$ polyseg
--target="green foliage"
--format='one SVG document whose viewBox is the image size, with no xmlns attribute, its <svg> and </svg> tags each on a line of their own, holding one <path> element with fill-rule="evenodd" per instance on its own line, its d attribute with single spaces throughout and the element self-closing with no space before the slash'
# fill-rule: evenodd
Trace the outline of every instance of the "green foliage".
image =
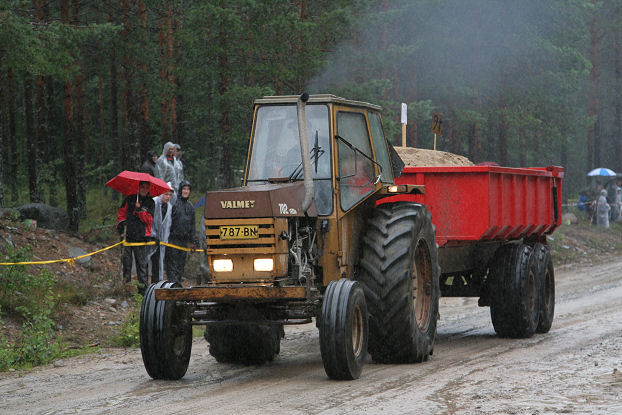
<svg viewBox="0 0 622 415">
<path fill-rule="evenodd" d="M 140 310 L 143 296 L 137 292 L 133 298 L 133 306 L 132 310 L 121 325 L 119 334 L 117 337 L 113 338 L 111 343 L 116 346 L 127 347 L 137 347 L 140 345 L 139 326 L 139 322 Z"/>
<path fill-rule="evenodd" d="M 4 337 L 0 335 L 0 369 L 4 370 L 9 367 L 25 367 L 47 363 L 60 353 L 61 343 L 59 339 L 55 339 L 54 332 L 55 324 L 51 316 L 57 300 L 52 288 L 56 282 L 55 276 L 47 270 L 41 270 L 37 276 L 26 272 L 32 270 L 22 266 L 9 266 L 0 268 L 0 309 L 20 316 L 23 321 L 21 334 L 15 343 L 11 343 Z M 22 262 L 31 260 L 31 246 L 21 248 L 15 248 L 7 247 L 5 255 L 5 262 Z"/>
</svg>

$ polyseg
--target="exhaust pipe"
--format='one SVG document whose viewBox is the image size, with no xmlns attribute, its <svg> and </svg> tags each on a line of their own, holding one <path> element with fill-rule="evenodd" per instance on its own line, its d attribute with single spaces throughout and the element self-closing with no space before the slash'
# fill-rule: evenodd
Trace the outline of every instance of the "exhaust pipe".
<svg viewBox="0 0 622 415">
<path fill-rule="evenodd" d="M 304 178 L 305 195 L 302 204 L 302 209 L 305 215 L 313 200 L 314 194 L 314 188 L 312 174 L 311 162 L 309 148 L 309 139 L 306 118 L 306 103 L 309 98 L 309 94 L 305 92 L 306 93 L 301 94 L 297 102 L 297 112 L 299 135 L 300 144 Z"/>
</svg>

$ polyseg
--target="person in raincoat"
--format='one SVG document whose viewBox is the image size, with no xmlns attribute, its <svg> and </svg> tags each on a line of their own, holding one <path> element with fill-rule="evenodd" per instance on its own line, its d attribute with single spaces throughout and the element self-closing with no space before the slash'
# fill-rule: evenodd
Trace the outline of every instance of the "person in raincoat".
<svg viewBox="0 0 622 415">
<path fill-rule="evenodd" d="M 616 192 L 616 196 L 615 201 L 612 207 L 612 212 L 611 216 L 613 222 L 617 222 L 621 220 L 622 218 L 622 188 L 618 187 Z"/>
<path fill-rule="evenodd" d="M 168 242 L 169 238 L 170 229 L 172 221 L 172 206 L 175 202 L 175 193 L 171 190 L 159 196 L 153 198 L 155 206 L 154 210 L 152 230 L 152 236 L 158 243 L 151 251 L 151 261 L 152 267 L 151 284 L 155 283 L 163 279 L 164 271 L 165 246 L 160 246 L 159 242 Z M 171 186 L 170 181 L 167 185 Z"/>
<path fill-rule="evenodd" d="M 163 148 L 162 155 L 158 159 L 156 163 L 159 171 L 160 176 L 159 178 L 166 182 L 170 182 L 174 191 L 177 191 L 180 182 L 178 181 L 175 169 L 175 158 L 174 156 L 175 152 L 174 143 L 168 141 Z"/>
<path fill-rule="evenodd" d="M 195 244 L 195 222 L 194 207 L 189 200 L 191 189 L 191 184 L 187 181 L 182 181 L 179 186 L 177 199 L 175 203 L 172 207 L 172 221 L 169 236 L 169 243 L 183 247 L 187 247 L 192 244 Z M 187 252 L 167 246 L 164 262 L 167 278 L 170 281 L 181 283 L 186 261 Z"/>
<path fill-rule="evenodd" d="M 129 195 L 124 200 L 118 211 L 118 217 L 117 230 L 121 236 L 125 231 L 125 238 L 127 242 L 146 242 L 151 240 L 151 233 L 154 209 L 154 204 L 153 200 L 149 195 L 150 182 L 140 182 L 138 189 L 138 194 Z M 131 281 L 132 262 L 135 261 L 136 265 L 136 270 L 139 283 L 139 291 L 144 294 L 148 283 L 148 246 L 124 246 L 123 251 L 122 260 L 123 276 L 126 282 Z"/>
<path fill-rule="evenodd" d="M 600 193 L 600 197 L 599 197 L 596 210 L 597 222 L 597 226 L 605 228 L 609 228 L 609 214 L 611 207 L 607 201 L 607 190 L 602 189 Z"/>
</svg>

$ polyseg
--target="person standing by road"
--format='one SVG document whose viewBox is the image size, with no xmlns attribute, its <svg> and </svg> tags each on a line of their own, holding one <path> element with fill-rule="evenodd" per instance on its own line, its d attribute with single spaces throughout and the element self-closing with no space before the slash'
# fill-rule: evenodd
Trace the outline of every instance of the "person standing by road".
<svg viewBox="0 0 622 415">
<path fill-rule="evenodd" d="M 153 219 L 154 207 L 153 199 L 149 195 L 150 182 L 139 182 L 138 194 L 129 195 L 124 200 L 118 212 L 118 217 L 117 230 L 121 236 L 125 233 L 125 240 L 130 243 L 135 242 L 146 242 L 151 240 L 151 231 Z M 144 294 L 148 281 L 147 269 L 148 267 L 148 246 L 124 246 L 122 258 L 123 277 L 126 282 L 131 282 L 132 261 L 135 260 L 140 293 Z"/>
<path fill-rule="evenodd" d="M 169 243 L 183 247 L 187 247 L 195 242 L 195 223 L 194 208 L 189 199 L 191 191 L 191 183 L 185 180 L 180 183 L 178 191 L 178 197 L 172 208 L 172 220 L 169 237 Z M 167 247 L 164 262 L 167 278 L 170 281 L 181 283 L 186 261 L 187 252 L 175 248 Z"/>
<path fill-rule="evenodd" d="M 596 209 L 597 222 L 597 226 L 605 228 L 609 228 L 609 214 L 611 207 L 607 200 L 607 190 L 601 190 Z"/>
<path fill-rule="evenodd" d="M 174 158 L 175 150 L 173 142 L 168 142 L 164 145 L 162 155 L 158 159 L 156 164 L 159 170 L 160 177 L 159 178 L 166 182 L 170 182 L 174 191 L 177 191 L 178 186 L 180 182 L 177 179 L 175 168 L 175 156 Z"/>
<path fill-rule="evenodd" d="M 140 172 L 147 173 L 156 178 L 160 178 L 159 169 L 156 164 L 158 157 L 154 150 L 148 151 L 145 159 L 142 165 L 141 164 Z"/>
<path fill-rule="evenodd" d="M 175 194 L 171 189 L 163 194 L 152 199 L 155 205 L 154 210 L 152 232 L 152 236 L 158 243 L 151 251 L 151 261 L 152 267 L 151 284 L 155 283 L 163 279 L 164 273 L 164 269 L 165 247 L 158 244 L 161 242 L 168 242 L 170 229 L 172 221 L 172 211 L 171 207 L 175 202 L 174 196 Z M 172 183 L 167 183 L 170 187 Z"/>
</svg>

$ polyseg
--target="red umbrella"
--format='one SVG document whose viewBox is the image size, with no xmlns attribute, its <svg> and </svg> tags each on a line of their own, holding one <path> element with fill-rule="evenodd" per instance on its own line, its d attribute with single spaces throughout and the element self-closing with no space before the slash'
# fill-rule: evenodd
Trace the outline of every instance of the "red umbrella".
<svg viewBox="0 0 622 415">
<path fill-rule="evenodd" d="M 152 197 L 160 195 L 168 191 L 172 190 L 169 185 L 162 180 L 154 177 L 146 173 L 134 172 L 125 170 L 107 182 L 106 185 L 120 192 L 125 195 L 137 194 L 138 192 L 139 183 L 144 181 L 150 183 L 149 193 Z"/>
</svg>

